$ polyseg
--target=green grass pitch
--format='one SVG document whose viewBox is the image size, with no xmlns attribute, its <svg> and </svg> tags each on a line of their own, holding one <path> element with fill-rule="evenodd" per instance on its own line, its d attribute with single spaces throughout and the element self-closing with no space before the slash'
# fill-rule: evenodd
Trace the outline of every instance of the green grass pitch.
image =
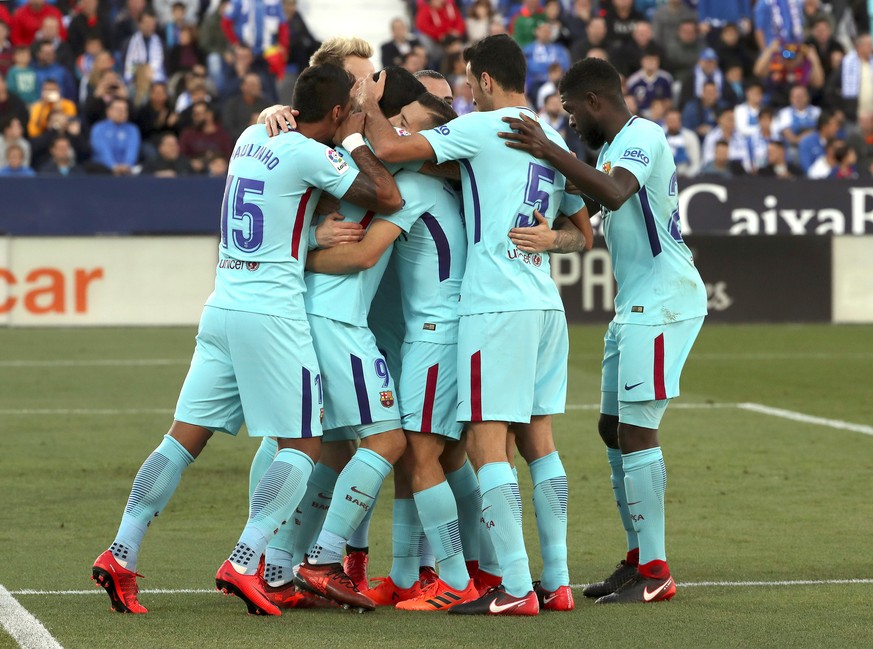
<svg viewBox="0 0 873 649">
<path fill-rule="evenodd" d="M 65 648 L 178 647 L 424 648 L 429 647 L 870 647 L 873 630 L 870 492 L 873 485 L 873 436 L 864 433 L 873 423 L 873 327 L 706 325 L 683 374 L 683 395 L 666 415 L 660 434 L 668 469 L 667 511 L 668 556 L 680 589 L 673 602 L 649 606 L 597 607 L 577 594 L 577 609 L 570 614 L 545 614 L 533 619 L 446 618 L 438 614 L 407 614 L 381 609 L 367 616 L 335 611 L 288 611 L 280 618 L 251 618 L 240 601 L 211 592 L 140 593 L 149 615 L 124 616 L 110 612 L 108 598 L 90 582 L 90 564 L 112 541 L 135 471 L 168 427 L 193 346 L 193 329 L 2 329 L 0 339 L 0 582 Z M 217 435 L 186 473 L 176 495 L 148 533 L 139 562 L 142 589 L 211 589 L 215 570 L 231 550 L 247 517 L 247 474 L 256 441 Z M 604 450 L 596 431 L 602 327 L 572 327 L 568 415 L 556 418 L 556 439 L 570 478 L 570 570 L 574 585 L 600 579 L 623 555 L 623 535 L 613 502 Z M 386 484 L 371 527 L 371 575 L 385 574 L 390 561 L 390 484 Z M 735 406 L 746 402 L 863 426 L 857 432 L 814 421 L 797 421 Z M 534 576 L 540 567 L 532 509 L 526 504 L 525 528 Z M 783 584 L 795 580 L 867 580 L 859 583 Z M 520 465 L 523 499 L 530 503 L 529 473 Z M 19 646 L 0 626 L 0 648 Z M 74 591 L 66 594 L 25 594 L 29 591 Z"/>
</svg>

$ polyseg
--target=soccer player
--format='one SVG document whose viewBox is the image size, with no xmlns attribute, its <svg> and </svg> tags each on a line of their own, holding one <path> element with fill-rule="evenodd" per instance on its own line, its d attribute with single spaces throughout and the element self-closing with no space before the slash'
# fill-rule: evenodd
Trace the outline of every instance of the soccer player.
<svg viewBox="0 0 873 649">
<path fill-rule="evenodd" d="M 375 606 L 349 578 L 340 563 L 347 542 L 375 501 L 384 479 L 406 448 L 393 378 L 367 324 L 368 310 L 390 256 L 381 254 L 366 270 L 349 275 L 306 274 L 306 310 L 313 329 L 313 340 L 322 371 L 325 406 L 324 428 L 327 441 L 361 439 L 361 445 L 346 466 L 325 466 L 321 473 L 339 472 L 328 507 L 320 512 L 309 511 L 310 521 L 274 539 L 266 558 L 265 577 L 275 598 L 294 598 L 292 579 L 301 588 L 352 607 L 371 609 Z M 391 115 L 425 91 L 410 73 L 400 68 L 391 68 L 386 75 L 391 80 L 380 105 Z M 369 227 L 370 238 L 390 233 L 386 248 L 403 228 L 405 215 L 380 215 L 340 202 L 340 211 L 347 219 Z M 338 150 L 345 158 L 348 147 L 367 147 L 361 137 Z M 312 525 L 318 512 L 322 513 L 324 524 Z M 292 570 L 297 561 L 303 561 L 294 576 Z M 319 535 L 310 547 L 313 532 Z"/>
<path fill-rule="evenodd" d="M 514 132 L 500 134 L 513 149 L 526 151 L 559 169 L 579 190 L 602 204 L 604 232 L 618 286 L 615 302 L 616 314 L 605 335 L 599 432 L 607 447 L 614 492 L 627 537 L 628 553 L 615 572 L 602 582 L 588 586 L 583 593 L 601 603 L 655 602 L 671 599 L 677 591 L 666 560 L 664 524 L 665 467 L 657 436 L 660 421 L 671 399 L 679 395 L 679 375 L 707 313 L 705 288 L 680 231 L 676 169 L 664 132 L 656 123 L 633 116 L 623 101 L 619 74 L 609 63 L 589 57 L 575 64 L 559 83 L 564 107 L 571 115 L 570 123 L 593 150 L 602 147 L 595 170 L 554 145 L 535 121 L 523 115 L 507 119 Z"/>
<path fill-rule="evenodd" d="M 425 69 L 414 73 L 415 78 L 419 80 L 425 87 L 427 91 L 443 101 L 447 105 L 451 106 L 454 98 L 451 86 L 446 78 L 438 72 L 433 70 Z"/>
<path fill-rule="evenodd" d="M 392 177 L 365 147 L 353 152 L 356 169 L 326 145 L 336 137 L 348 135 L 363 124 L 361 119 L 350 119 L 352 78 L 341 68 L 327 65 L 310 68 L 301 75 L 295 89 L 295 105 L 298 111 L 298 131 L 270 140 L 262 127 L 250 127 L 240 137 L 232 155 L 221 215 L 221 239 L 215 289 L 208 299 L 201 318 L 194 356 L 179 397 L 173 424 L 157 449 L 148 457 L 136 475 L 115 541 L 93 564 L 92 577 L 107 590 L 114 609 L 120 612 L 147 613 L 137 599 L 136 566 L 140 544 L 150 523 L 166 505 L 178 485 L 183 471 L 200 453 L 216 430 L 236 435 L 245 420 L 250 436 L 276 436 L 279 449 L 252 496 L 249 520 L 232 554 L 216 573 L 216 587 L 243 598 L 250 613 L 279 615 L 281 611 L 266 598 L 262 579 L 257 573 L 259 559 L 270 538 L 299 502 L 321 447 L 321 379 L 303 303 L 303 272 L 307 251 L 303 238 L 322 189 L 387 214 L 400 206 L 400 196 Z"/>
<path fill-rule="evenodd" d="M 308 266 L 320 272 L 338 273 L 366 269 L 393 246 L 405 326 L 399 389 L 403 427 L 407 438 L 407 450 L 396 474 L 405 474 L 404 483 L 409 483 L 409 493 L 395 492 L 393 528 L 393 562 L 390 575 L 365 593 L 378 605 L 395 605 L 404 610 L 443 611 L 479 597 L 466 565 L 455 496 L 439 461 L 448 440 L 460 441 L 463 426 L 456 421 L 457 383 L 457 315 L 459 291 L 465 265 L 466 241 L 457 195 L 442 179 L 402 170 L 396 177 L 405 205 L 391 220 L 409 217 L 403 228 L 384 226 L 379 232 L 372 227 L 360 242 L 311 254 Z M 451 108 L 431 93 L 424 93 L 391 121 L 394 126 L 413 133 L 441 126 L 457 116 Z M 420 558 L 418 551 L 421 524 L 436 555 L 440 575 L 422 589 L 419 583 Z M 463 457 L 450 471 L 458 471 L 465 462 Z M 475 517 L 470 525 L 475 533 L 479 523 Z M 470 476 L 474 485 L 465 495 L 476 490 L 474 474 Z"/>
<path fill-rule="evenodd" d="M 535 209 L 551 224 L 559 210 L 576 218 L 585 211 L 580 198 L 564 193 L 564 176 L 524 152 L 509 151 L 491 134 L 507 127 L 500 119 L 527 110 L 524 89 L 526 67 L 523 52 L 511 38 L 501 35 L 486 38 L 464 51 L 468 81 L 479 111 L 432 130 L 400 138 L 377 111 L 378 85 L 364 80 L 363 107 L 367 113 L 366 133 L 380 158 L 394 162 L 412 160 L 461 161 L 463 198 L 468 245 L 467 264 L 460 295 L 458 355 L 459 399 L 457 419 L 468 423 L 468 452 L 478 471 L 485 523 L 499 559 L 503 583 L 472 602 L 453 607 L 450 614 L 534 615 L 539 612 L 538 594 L 566 610 L 573 607 L 566 558 L 567 479 L 552 439 L 551 416 L 565 410 L 568 339 L 562 301 L 550 276 L 548 257 L 520 252 L 507 235 L 511 228 L 535 225 Z M 522 432 L 522 453 L 531 468 L 537 506 L 537 520 L 546 561 L 538 592 L 534 592 L 522 532 L 518 484 L 507 461 L 506 444 L 508 425 L 513 421 Z M 548 137 L 564 148 L 560 135 L 548 128 Z"/>
</svg>

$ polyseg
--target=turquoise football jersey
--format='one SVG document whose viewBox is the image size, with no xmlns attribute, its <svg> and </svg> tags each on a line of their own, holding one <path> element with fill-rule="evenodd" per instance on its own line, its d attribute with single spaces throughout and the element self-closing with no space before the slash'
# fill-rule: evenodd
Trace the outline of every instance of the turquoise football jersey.
<svg viewBox="0 0 873 649">
<path fill-rule="evenodd" d="M 518 117 L 521 111 L 535 117 L 536 113 L 525 107 L 513 107 L 493 111 L 469 113 L 439 127 L 421 133 L 433 147 L 438 162 L 457 159 L 461 165 L 465 222 L 468 243 L 466 269 L 461 289 L 460 315 L 523 310 L 563 310 L 562 301 L 551 277 L 548 255 L 523 253 L 514 246 L 508 236 L 510 228 L 536 225 L 533 212 L 536 207 L 551 225 L 558 213 L 575 214 L 585 205 L 580 197 L 564 194 L 565 178 L 551 165 L 524 152 L 509 148 L 495 133 L 510 130 L 507 124 L 501 121 L 504 116 Z M 566 145 L 560 135 L 547 125 L 542 124 L 547 136 L 566 150 Z"/>
<path fill-rule="evenodd" d="M 404 343 L 422 341 L 446 344 L 457 343 L 458 310 L 461 284 L 466 262 L 466 239 L 459 200 L 454 190 L 440 179 L 404 171 L 397 174 L 398 183 L 403 182 L 404 211 L 419 215 L 410 229 L 395 242 L 394 257 L 400 285 L 400 294 L 406 328 Z"/>
<path fill-rule="evenodd" d="M 306 320 L 302 296 L 306 289 L 303 276 L 307 252 L 306 237 L 313 212 L 323 189 L 337 196 L 344 195 L 359 173 L 334 150 L 297 132 L 289 132 L 270 139 L 263 125 L 252 125 L 243 132 L 237 142 L 230 160 L 224 196 L 221 207 L 221 237 L 215 287 L 207 302 L 209 306 Z"/>
<path fill-rule="evenodd" d="M 369 309 L 391 256 L 392 249 L 390 245 L 378 262 L 371 268 L 355 273 L 343 275 L 332 275 L 309 272 L 305 274 L 306 293 L 305 297 L 306 313 L 320 316 L 353 325 L 366 327 Z M 417 217 L 405 207 L 391 215 L 379 215 L 347 202 L 341 200 L 338 212 L 344 216 L 346 221 L 361 223 L 367 228 L 374 218 L 385 218 L 407 233 Z M 357 169 L 356 165 L 350 154 L 339 146 L 337 151 L 343 161 L 351 167 Z M 410 190 L 406 180 L 402 186 L 399 173 L 397 183 L 403 198 Z"/>
<path fill-rule="evenodd" d="M 681 237 L 678 207 L 677 175 L 673 157 L 662 128 L 653 122 L 633 116 L 611 142 L 603 146 L 596 167 L 606 173 L 617 167 L 625 168 L 637 178 L 641 189 L 616 211 L 603 210 L 603 230 L 611 258 L 618 289 L 615 299 L 616 322 L 654 325 L 689 319 L 706 315 L 706 289 L 694 264 L 692 254 Z"/>
</svg>

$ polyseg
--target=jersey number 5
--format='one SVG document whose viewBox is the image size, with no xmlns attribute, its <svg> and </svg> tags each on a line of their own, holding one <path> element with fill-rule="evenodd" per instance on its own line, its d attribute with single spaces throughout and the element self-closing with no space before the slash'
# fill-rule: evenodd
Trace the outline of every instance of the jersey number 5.
<svg viewBox="0 0 873 649">
<path fill-rule="evenodd" d="M 264 231 L 264 215 L 261 207 L 254 203 L 246 201 L 246 194 L 264 195 L 264 181 L 228 176 L 221 211 L 221 240 L 223 248 L 228 248 L 230 238 L 235 248 L 242 252 L 250 253 L 258 250 L 263 243 Z"/>
<path fill-rule="evenodd" d="M 541 189 L 540 184 L 544 182 L 554 186 L 555 176 L 555 170 L 536 163 L 530 163 L 529 167 L 527 183 L 525 191 L 524 203 L 538 211 L 545 217 L 548 209 L 550 196 L 547 190 Z M 533 209 L 530 214 L 518 214 L 515 227 L 531 227 L 537 224 L 533 214 Z"/>
</svg>

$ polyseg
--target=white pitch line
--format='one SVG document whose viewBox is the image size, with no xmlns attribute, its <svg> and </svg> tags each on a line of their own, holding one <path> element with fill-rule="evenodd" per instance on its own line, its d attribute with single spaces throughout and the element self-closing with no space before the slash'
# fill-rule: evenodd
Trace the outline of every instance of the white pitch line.
<svg viewBox="0 0 873 649">
<path fill-rule="evenodd" d="M 841 420 L 818 417 L 794 411 L 776 408 L 756 403 L 738 403 L 737 408 L 758 413 L 810 424 L 824 426 L 837 429 L 851 431 L 873 436 L 873 427 L 866 425 L 848 422 Z"/>
<path fill-rule="evenodd" d="M 22 649 L 64 649 L 45 627 L 25 608 L 17 601 L 7 589 L 0 585 L 0 624 L 13 639 L 19 644 Z"/>
<path fill-rule="evenodd" d="M 152 366 L 182 365 L 190 363 L 190 359 L 166 359 L 157 358 L 153 359 L 116 359 L 50 360 L 6 360 L 0 361 L 0 367 L 77 367 Z"/>
<path fill-rule="evenodd" d="M 736 408 L 738 404 L 732 403 L 686 403 L 681 402 L 677 403 L 671 403 L 669 407 L 671 409 L 701 410 L 727 408 Z M 565 410 L 599 410 L 601 406 L 600 404 L 567 404 Z"/>
<path fill-rule="evenodd" d="M 718 587 L 735 588 L 758 587 L 784 587 L 814 585 L 873 585 L 873 578 L 868 579 L 843 579 L 760 581 L 712 581 L 690 582 L 677 582 L 678 587 Z M 102 595 L 104 591 L 98 588 L 87 590 L 45 590 L 25 589 L 9 591 L 12 595 L 25 596 L 64 596 L 87 595 Z M 148 595 L 203 594 L 217 594 L 218 590 L 212 589 L 142 589 L 138 593 Z M 576 589 L 584 588 L 587 584 L 571 584 L 571 588 Z"/>
</svg>

